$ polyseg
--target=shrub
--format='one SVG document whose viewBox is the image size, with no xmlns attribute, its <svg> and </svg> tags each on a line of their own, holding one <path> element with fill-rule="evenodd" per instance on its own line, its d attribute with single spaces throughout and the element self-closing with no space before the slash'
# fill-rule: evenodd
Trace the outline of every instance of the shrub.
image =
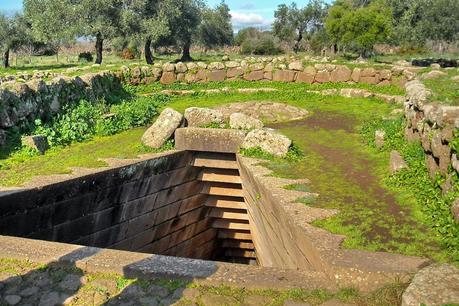
<svg viewBox="0 0 459 306">
<path fill-rule="evenodd" d="M 138 56 L 139 55 L 137 50 L 133 48 L 124 48 L 122 52 L 122 56 L 120 56 L 124 59 L 128 59 L 131 60 L 137 58 Z"/>
<path fill-rule="evenodd" d="M 62 145 L 67 145 L 73 142 L 86 140 L 92 137 L 95 132 L 96 123 L 102 112 L 101 108 L 96 106 L 85 100 L 81 100 L 76 106 L 66 106 L 60 114 L 48 124 L 44 125 L 40 120 L 36 120 L 35 123 L 37 127 L 35 133 L 46 136 L 51 146 Z"/>
<path fill-rule="evenodd" d="M 78 61 L 81 62 L 92 62 L 93 60 L 93 55 L 89 52 L 81 52 L 83 53 L 79 53 L 78 57 Z"/>
</svg>

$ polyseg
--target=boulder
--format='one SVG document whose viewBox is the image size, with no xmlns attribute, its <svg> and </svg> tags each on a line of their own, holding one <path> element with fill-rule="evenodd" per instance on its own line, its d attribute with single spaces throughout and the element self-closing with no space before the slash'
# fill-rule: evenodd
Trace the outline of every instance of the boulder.
<svg viewBox="0 0 459 306">
<path fill-rule="evenodd" d="M 352 72 L 347 66 L 340 65 L 336 67 L 336 69 L 331 72 L 330 77 L 330 81 L 333 82 L 346 82 L 350 80 Z"/>
<path fill-rule="evenodd" d="M 352 73 L 351 76 L 351 80 L 356 83 L 359 82 L 361 74 L 361 69 L 359 68 L 355 68 Z"/>
<path fill-rule="evenodd" d="M 285 82 L 293 82 L 295 78 L 295 72 L 290 70 L 276 70 L 273 75 L 273 79 L 274 81 Z"/>
<path fill-rule="evenodd" d="M 384 130 L 376 130 L 375 133 L 375 144 L 378 149 L 382 148 L 384 144 L 385 136 L 386 134 Z"/>
<path fill-rule="evenodd" d="M 457 76 L 455 76 L 450 79 L 454 82 L 459 82 L 459 75 Z"/>
<path fill-rule="evenodd" d="M 175 70 L 175 65 L 172 63 L 167 63 L 163 65 L 163 71 L 168 72 L 174 72 Z"/>
<path fill-rule="evenodd" d="M 290 139 L 274 130 L 270 129 L 262 128 L 264 129 L 257 129 L 253 130 L 247 134 L 241 147 L 245 149 L 254 148 L 259 148 L 264 151 L 275 156 L 282 157 L 287 154 L 288 150 L 292 143 Z"/>
<path fill-rule="evenodd" d="M 230 127 L 233 129 L 245 129 L 243 130 L 259 129 L 263 128 L 263 124 L 260 120 L 244 114 L 242 113 L 234 113 L 230 115 Z"/>
<path fill-rule="evenodd" d="M 421 78 L 421 79 L 425 80 L 430 79 L 436 79 L 447 75 L 447 73 L 442 71 L 434 70 L 432 71 L 431 71 L 422 75 Z"/>
<path fill-rule="evenodd" d="M 175 70 L 179 73 L 184 73 L 188 70 L 187 65 L 183 64 L 185 63 L 179 62 L 175 65 Z"/>
<path fill-rule="evenodd" d="M 209 64 L 208 67 L 209 70 L 221 70 L 225 69 L 225 64 L 224 64 L 220 62 L 213 62 Z"/>
<path fill-rule="evenodd" d="M 256 63 L 249 66 L 250 71 L 257 71 L 264 70 L 265 67 L 263 63 Z"/>
<path fill-rule="evenodd" d="M 228 68 L 235 68 L 240 66 L 240 63 L 235 61 L 229 61 L 225 63 L 225 66 Z"/>
<path fill-rule="evenodd" d="M 449 264 L 434 264 L 420 270 L 414 277 L 411 283 L 403 294 L 402 297 L 402 306 L 436 305 L 451 305 L 459 301 L 459 269 Z"/>
<path fill-rule="evenodd" d="M 173 135 L 175 131 L 181 124 L 183 120 L 183 115 L 180 113 L 170 108 L 165 108 L 152 126 L 143 134 L 142 139 L 142 143 L 145 145 L 156 149 L 162 147 L 167 140 Z"/>
<path fill-rule="evenodd" d="M 239 67 L 235 67 L 237 68 L 232 68 L 227 70 L 227 77 L 229 78 L 233 78 L 238 77 L 242 75 L 243 75 L 244 71 L 245 70 Z"/>
<path fill-rule="evenodd" d="M 26 147 L 39 152 L 40 154 L 44 154 L 49 148 L 48 140 L 47 140 L 46 136 L 40 135 L 33 135 L 31 136 L 23 136 L 21 139 L 22 146 Z"/>
<path fill-rule="evenodd" d="M 252 71 L 245 75 L 244 78 L 246 80 L 251 81 L 255 81 L 262 80 L 264 77 L 264 72 L 261 70 L 257 70 L 259 71 Z"/>
<path fill-rule="evenodd" d="M 211 124 L 219 124 L 223 123 L 224 119 L 223 113 L 220 111 L 207 108 L 190 107 L 185 110 L 184 116 L 189 127 L 203 127 L 207 126 Z"/>
<path fill-rule="evenodd" d="M 390 170 L 391 174 L 393 174 L 403 169 L 408 167 L 406 163 L 403 159 L 399 152 L 398 152 L 394 150 L 390 152 Z"/>
<path fill-rule="evenodd" d="M 213 82 L 221 82 L 225 80 L 226 76 L 226 71 L 224 70 L 214 70 L 207 73 L 207 80 Z"/>
<path fill-rule="evenodd" d="M 322 70 L 317 72 L 315 77 L 315 81 L 319 83 L 325 83 L 330 81 L 330 73 L 326 70 Z"/>
<path fill-rule="evenodd" d="M 163 73 L 160 80 L 161 84 L 165 85 L 169 85 L 175 82 L 176 80 L 176 74 L 173 72 L 167 72 L 167 71 Z"/>
<path fill-rule="evenodd" d="M 304 69 L 303 64 L 301 61 L 295 61 L 293 62 L 288 65 L 288 69 L 290 70 L 301 71 Z"/>
</svg>

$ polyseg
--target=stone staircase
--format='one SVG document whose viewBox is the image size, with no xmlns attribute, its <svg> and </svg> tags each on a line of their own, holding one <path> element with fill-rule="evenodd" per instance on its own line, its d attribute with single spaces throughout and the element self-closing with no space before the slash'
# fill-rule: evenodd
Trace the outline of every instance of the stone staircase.
<svg viewBox="0 0 459 306">
<path fill-rule="evenodd" d="M 244 199 L 242 183 L 239 172 L 235 154 L 230 153 L 195 152 L 195 156 L 193 162 L 193 166 L 201 169 L 198 179 L 203 185 L 201 193 L 206 195 L 206 201 L 204 205 L 208 208 L 209 226 L 217 231 L 217 238 L 215 242 L 215 248 L 214 255 L 212 259 L 230 262 L 252 264 L 256 264 L 256 253 L 252 241 L 251 228 L 247 211 L 247 206 Z"/>
</svg>

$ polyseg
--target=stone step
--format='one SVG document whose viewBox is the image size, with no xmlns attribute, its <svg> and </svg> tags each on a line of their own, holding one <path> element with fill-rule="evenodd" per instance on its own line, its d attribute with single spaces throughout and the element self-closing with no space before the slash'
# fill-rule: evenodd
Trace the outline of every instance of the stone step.
<svg viewBox="0 0 459 306">
<path fill-rule="evenodd" d="M 208 168 L 204 168 L 198 177 L 198 180 L 208 182 L 217 182 L 228 183 L 241 184 L 242 182 L 241 178 L 240 178 L 238 170 L 232 169 L 222 169 Z"/>
<path fill-rule="evenodd" d="M 245 223 L 223 219 L 217 219 L 212 222 L 212 228 L 221 229 L 240 230 L 250 230 L 250 224 L 246 223 Z"/>
<path fill-rule="evenodd" d="M 256 257 L 256 253 L 253 251 L 238 249 L 226 249 L 224 254 L 228 257 L 238 257 L 251 258 L 255 259 Z"/>
<path fill-rule="evenodd" d="M 245 202 L 244 201 L 234 200 L 230 199 L 232 198 L 224 199 L 218 197 L 210 196 L 206 202 L 205 201 L 205 206 L 210 207 L 212 207 L 224 209 L 246 209 L 247 207 Z"/>
<path fill-rule="evenodd" d="M 203 187 L 201 193 L 209 195 L 221 196 L 238 197 L 243 197 L 243 192 L 242 188 L 239 184 L 217 183 L 207 182 Z"/>
<path fill-rule="evenodd" d="M 234 248 L 250 250 L 254 250 L 254 244 L 251 242 L 239 241 L 241 240 L 224 239 L 226 240 L 223 240 L 220 246 L 223 248 Z"/>
<path fill-rule="evenodd" d="M 208 168 L 229 169 L 233 169 L 238 170 L 238 163 L 237 165 L 235 154 L 225 154 L 219 153 L 203 152 L 199 152 L 195 153 L 195 157 L 192 163 L 193 166 L 198 167 Z"/>
<path fill-rule="evenodd" d="M 227 230 L 221 229 L 218 233 L 218 238 L 223 239 L 245 240 L 252 240 L 252 237 L 249 231 L 243 231 L 245 232 L 231 230 Z"/>
<path fill-rule="evenodd" d="M 223 209 L 216 208 L 212 208 L 209 214 L 209 217 L 225 219 L 232 219 L 237 220 L 250 221 L 246 212 L 239 212 L 227 211 Z"/>
</svg>

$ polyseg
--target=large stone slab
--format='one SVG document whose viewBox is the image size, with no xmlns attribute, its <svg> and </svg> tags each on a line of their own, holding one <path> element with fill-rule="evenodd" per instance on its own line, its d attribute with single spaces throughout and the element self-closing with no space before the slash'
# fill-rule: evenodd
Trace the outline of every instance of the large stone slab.
<svg viewBox="0 0 459 306">
<path fill-rule="evenodd" d="M 159 148 L 173 135 L 175 130 L 180 126 L 183 120 L 183 115 L 180 113 L 170 108 L 166 108 L 160 115 L 152 126 L 146 131 L 142 137 L 142 143 L 150 147 L 155 148 Z"/>
<path fill-rule="evenodd" d="M 181 128 L 176 130 L 175 137 L 175 143 L 176 149 L 182 150 L 201 151 L 215 152 L 230 153 L 234 153 L 238 152 L 240 147 L 244 140 L 246 134 L 242 131 L 229 129 L 219 129 L 199 128 L 189 127 L 187 128 Z"/>
<path fill-rule="evenodd" d="M 431 306 L 449 305 L 459 303 L 459 269 L 447 264 L 436 264 L 427 267 L 418 272 L 409 286 L 402 296 L 402 306 L 433 305 Z"/>
</svg>

